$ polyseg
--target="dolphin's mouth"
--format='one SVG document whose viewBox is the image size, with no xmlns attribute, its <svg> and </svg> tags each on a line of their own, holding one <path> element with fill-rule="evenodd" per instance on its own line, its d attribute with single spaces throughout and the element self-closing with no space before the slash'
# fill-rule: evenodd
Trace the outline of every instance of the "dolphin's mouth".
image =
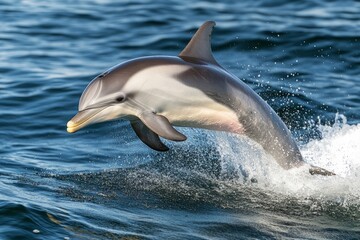
<svg viewBox="0 0 360 240">
<path fill-rule="evenodd" d="M 102 108 L 97 108 L 80 111 L 67 123 L 67 132 L 72 133 L 73 133 L 90 124 L 95 122 L 96 121 L 95 116 L 99 114 L 101 111 L 105 109 L 104 107 Z"/>
</svg>

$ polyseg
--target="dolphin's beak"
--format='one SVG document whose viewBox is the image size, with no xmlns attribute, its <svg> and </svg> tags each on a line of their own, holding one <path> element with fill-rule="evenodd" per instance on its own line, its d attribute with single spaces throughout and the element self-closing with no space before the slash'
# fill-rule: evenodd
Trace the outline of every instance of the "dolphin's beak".
<svg viewBox="0 0 360 240">
<path fill-rule="evenodd" d="M 73 133 L 88 125 L 92 123 L 98 122 L 97 120 L 97 116 L 101 111 L 105 109 L 104 107 L 102 108 L 96 108 L 79 111 L 67 124 L 67 132 L 72 133 Z"/>
</svg>

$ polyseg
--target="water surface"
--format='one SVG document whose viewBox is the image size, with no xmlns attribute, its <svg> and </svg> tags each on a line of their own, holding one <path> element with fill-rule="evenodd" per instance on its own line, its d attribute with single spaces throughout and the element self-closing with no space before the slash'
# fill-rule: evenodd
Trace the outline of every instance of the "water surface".
<svg viewBox="0 0 360 240">
<path fill-rule="evenodd" d="M 356 1 L 264 1 L 220 1 L 114 1 L 98 0 L 66 1 L 0 0 L 0 165 L 0 239 L 281 239 L 285 238 L 318 239 L 360 239 L 360 163 L 358 157 L 360 153 L 360 3 Z M 248 84 L 268 102 L 288 125 L 299 144 L 306 161 L 336 172 L 336 177 L 309 176 L 304 169 L 283 170 L 263 152 L 245 139 L 234 135 L 194 129 L 179 129 L 189 137 L 188 141 L 181 143 L 166 142 L 172 149 L 166 153 L 158 153 L 149 149 L 138 140 L 127 122 L 120 121 L 98 124 L 71 135 L 66 132 L 66 122 L 76 113 L 79 97 L 86 86 L 95 76 L 114 65 L 135 57 L 154 55 L 177 55 L 187 43 L 198 27 L 206 20 L 215 20 L 217 24 L 212 37 L 214 56 L 224 67 Z"/>
</svg>

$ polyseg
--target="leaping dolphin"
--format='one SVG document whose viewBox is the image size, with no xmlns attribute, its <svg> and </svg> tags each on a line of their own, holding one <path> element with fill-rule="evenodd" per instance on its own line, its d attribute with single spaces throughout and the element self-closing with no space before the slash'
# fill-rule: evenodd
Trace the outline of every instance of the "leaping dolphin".
<svg viewBox="0 0 360 240">
<path fill-rule="evenodd" d="M 277 162 L 281 167 L 288 169 L 301 166 L 305 164 L 301 154 L 286 125 L 269 105 L 246 84 L 220 66 L 212 55 L 210 39 L 215 22 L 207 21 L 197 31 L 183 51 L 177 56 L 152 56 L 133 59 L 115 66 L 93 79 L 84 91 L 79 101 L 78 112 L 67 124 L 67 132 L 72 133 L 90 124 L 122 118 L 130 121 L 132 127 L 138 137 L 149 147 L 158 151 L 167 151 L 168 147 L 161 141 L 159 137 L 175 141 L 184 141 L 187 137 L 172 126 L 201 128 L 235 133 L 245 135 L 261 145 Z M 309 165 L 310 174 L 334 175 L 329 171 Z"/>
</svg>

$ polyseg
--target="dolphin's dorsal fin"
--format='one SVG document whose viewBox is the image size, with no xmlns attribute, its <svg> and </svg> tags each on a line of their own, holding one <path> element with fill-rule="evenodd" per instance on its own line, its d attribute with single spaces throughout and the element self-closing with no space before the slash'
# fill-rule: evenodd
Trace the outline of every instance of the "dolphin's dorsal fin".
<svg viewBox="0 0 360 240">
<path fill-rule="evenodd" d="M 192 38 L 188 44 L 179 55 L 179 57 L 188 57 L 200 59 L 213 64 L 220 66 L 216 61 L 213 56 L 211 48 L 211 42 L 210 40 L 213 27 L 216 25 L 214 21 L 207 21 L 199 28 Z"/>
</svg>

